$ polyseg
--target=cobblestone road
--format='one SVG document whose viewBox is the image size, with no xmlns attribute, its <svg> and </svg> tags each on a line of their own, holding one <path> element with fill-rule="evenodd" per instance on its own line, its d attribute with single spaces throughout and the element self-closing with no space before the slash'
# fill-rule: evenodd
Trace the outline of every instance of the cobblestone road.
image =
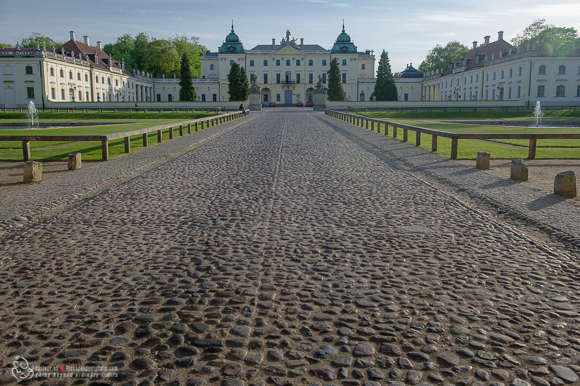
<svg viewBox="0 0 580 386">
<path fill-rule="evenodd" d="M 16 381 L 10 371 L 17 355 L 38 366 L 117 366 L 115 384 L 148 385 L 167 383 L 174 385 L 411 385 L 557 385 L 578 383 L 580 339 L 579 288 L 576 260 L 565 251 L 543 251 L 534 239 L 462 204 L 459 200 L 395 167 L 354 143 L 312 113 L 278 109 L 214 138 L 176 159 L 27 228 L 2 251 L 0 279 L 0 359 L 3 370 L 0 385 Z M 69 385 L 79 379 L 31 379 L 32 384 Z"/>
</svg>

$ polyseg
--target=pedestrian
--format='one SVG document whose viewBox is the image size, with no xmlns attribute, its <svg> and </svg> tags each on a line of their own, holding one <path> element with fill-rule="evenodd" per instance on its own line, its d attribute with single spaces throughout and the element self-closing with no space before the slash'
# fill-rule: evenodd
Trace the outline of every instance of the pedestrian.
<svg viewBox="0 0 580 386">
<path fill-rule="evenodd" d="M 244 103 L 242 103 L 239 108 L 240 111 L 242 111 L 243 115 L 246 116 L 245 108 L 243 104 Z"/>
<path fill-rule="evenodd" d="M 136 101 L 135 106 L 136 112 L 138 112 L 138 105 Z"/>
</svg>

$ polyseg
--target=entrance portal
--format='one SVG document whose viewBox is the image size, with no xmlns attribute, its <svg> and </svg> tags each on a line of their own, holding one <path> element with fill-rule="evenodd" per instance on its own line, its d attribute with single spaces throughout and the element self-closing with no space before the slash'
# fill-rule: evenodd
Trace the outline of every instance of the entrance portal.
<svg viewBox="0 0 580 386">
<path fill-rule="evenodd" d="M 292 90 L 285 90 L 285 104 L 292 104 Z"/>
</svg>

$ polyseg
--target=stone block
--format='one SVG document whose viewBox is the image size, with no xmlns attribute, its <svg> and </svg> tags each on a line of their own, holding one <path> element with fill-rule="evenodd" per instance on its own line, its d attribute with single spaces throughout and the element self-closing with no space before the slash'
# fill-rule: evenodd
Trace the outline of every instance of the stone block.
<svg viewBox="0 0 580 386">
<path fill-rule="evenodd" d="M 42 179 L 42 164 L 38 162 L 34 161 L 26 161 L 24 165 L 24 175 L 23 179 L 24 183 L 40 182 Z"/>
<path fill-rule="evenodd" d="M 529 180 L 528 179 L 528 169 L 526 165 L 525 167 L 523 160 L 521 159 L 516 159 L 511 161 L 511 174 L 510 178 L 515 181 L 520 181 L 520 182 Z"/>
<path fill-rule="evenodd" d="M 555 179 L 554 184 L 554 194 L 562 196 L 569 198 L 577 197 L 577 189 L 575 173 L 571 171 L 564 172 L 558 173 Z"/>
<path fill-rule="evenodd" d="M 81 153 L 72 153 L 68 155 L 68 170 L 74 170 L 81 169 L 82 167 L 82 162 Z"/>
<path fill-rule="evenodd" d="M 476 164 L 476 168 L 478 169 L 485 170 L 489 169 L 490 161 L 490 153 L 486 152 L 478 152 L 477 155 Z"/>
</svg>

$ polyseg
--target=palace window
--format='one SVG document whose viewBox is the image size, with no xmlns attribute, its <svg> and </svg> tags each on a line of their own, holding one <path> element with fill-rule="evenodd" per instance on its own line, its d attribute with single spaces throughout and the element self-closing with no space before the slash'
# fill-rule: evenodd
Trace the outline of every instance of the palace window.
<svg viewBox="0 0 580 386">
<path fill-rule="evenodd" d="M 539 68 L 539 74 L 546 74 L 546 67 L 545 65 L 541 65 Z"/>
<path fill-rule="evenodd" d="M 286 66 L 290 66 L 291 64 L 290 65 L 290 61 L 288 58 L 286 61 Z"/>
<path fill-rule="evenodd" d="M 60 69 L 59 74 L 60 72 L 60 77 L 64 77 L 64 73 L 63 69 Z"/>
<path fill-rule="evenodd" d="M 476 74 L 476 82 L 478 82 L 478 74 Z"/>
<path fill-rule="evenodd" d="M 518 72 L 518 76 L 522 76 L 522 67 L 519 67 Z"/>
<path fill-rule="evenodd" d="M 508 99 L 511 99 L 512 97 L 512 89 L 510 86 L 508 89 Z"/>
<path fill-rule="evenodd" d="M 521 86 L 518 86 L 517 91 L 517 98 L 520 98 L 521 96 Z"/>
<path fill-rule="evenodd" d="M 575 96 L 580 97 L 580 85 L 577 85 L 577 95 Z"/>
<path fill-rule="evenodd" d="M 301 61 L 300 60 L 296 60 L 296 65 L 299 66 L 301 65 Z"/>
<path fill-rule="evenodd" d="M 86 94 L 86 99 L 84 100 L 89 101 L 89 92 L 88 91 L 84 94 Z"/>
<path fill-rule="evenodd" d="M 307 65 L 312 66 L 313 66 L 313 60 L 309 60 L 309 64 Z M 580 72 L 580 67 L 579 69 L 579 74 Z"/>
<path fill-rule="evenodd" d="M 346 59 L 343 59 L 342 61 L 342 65 L 346 66 L 347 64 L 347 63 Z"/>
<path fill-rule="evenodd" d="M 56 99 L 56 92 L 55 88 L 51 88 L 51 97 L 52 99 Z"/>
<path fill-rule="evenodd" d="M 326 60 L 322 60 L 322 66 L 326 66 L 327 65 L 327 61 Z"/>
<path fill-rule="evenodd" d="M 309 75 L 309 83 L 312 84 L 313 84 L 313 75 L 311 72 Z M 579 89 L 580 91 L 580 87 L 579 85 Z"/>
<path fill-rule="evenodd" d="M 217 100 L 217 94 L 212 94 L 212 98 L 213 102 L 216 102 Z"/>
<path fill-rule="evenodd" d="M 52 67 L 50 67 L 50 76 L 54 76 L 54 68 Z"/>
<path fill-rule="evenodd" d="M 264 82 L 262 83 L 267 84 L 268 82 L 268 74 L 263 74 L 263 78 Z"/>
<path fill-rule="evenodd" d="M 493 72 L 493 80 L 496 80 L 496 74 L 497 73 Z"/>
<path fill-rule="evenodd" d="M 342 73 L 342 83 L 346 83 L 346 73 Z"/>
<path fill-rule="evenodd" d="M 499 79 L 504 79 L 504 70 L 501 70 L 501 78 Z"/>
<path fill-rule="evenodd" d="M 82 91 L 79 90 L 78 93 L 78 101 L 82 101 Z"/>
<path fill-rule="evenodd" d="M 65 100 L 65 90 L 63 89 L 61 89 L 61 100 Z"/>
<path fill-rule="evenodd" d="M 107 84 L 110 85 L 111 85 L 111 79 L 109 78 L 107 78 Z"/>
<path fill-rule="evenodd" d="M 229 63 L 230 63 L 230 67 L 231 66 L 234 64 L 234 60 L 232 58 Z"/>
<path fill-rule="evenodd" d="M 214 64 L 210 64 L 210 69 L 211 71 L 215 70 L 215 65 Z"/>
<path fill-rule="evenodd" d="M 205 102 L 206 100 L 206 95 L 204 94 L 201 95 L 202 99 L 202 102 Z"/>
<path fill-rule="evenodd" d="M 95 83 L 99 83 L 98 76 L 95 78 Z"/>
<path fill-rule="evenodd" d="M 254 60 L 250 60 L 250 66 L 254 67 L 252 66 L 256 65 L 254 64 Z"/>
<path fill-rule="evenodd" d="M 104 81 L 104 77 L 101 78 L 101 83 L 104 84 L 105 82 Z M 104 102 L 104 97 L 103 100 Z"/>
<path fill-rule="evenodd" d="M 281 100 L 281 95 L 279 94 L 277 94 L 277 102 L 280 102 Z"/>
<path fill-rule="evenodd" d="M 361 70 L 365 70 L 366 67 L 364 63 L 362 64 L 361 65 Z"/>
<path fill-rule="evenodd" d="M 537 97 L 544 97 L 545 95 L 545 86 L 543 85 L 538 85 L 537 92 Z"/>
<path fill-rule="evenodd" d="M 81 74 L 79 73 L 77 73 L 77 80 L 80 81 L 81 79 Z"/>
<path fill-rule="evenodd" d="M 268 60 L 263 60 L 263 66 L 268 66 Z M 266 81 L 265 83 L 267 83 Z"/>
<path fill-rule="evenodd" d="M 276 60 L 276 66 L 280 66 L 281 62 L 280 64 L 280 60 Z"/>
<path fill-rule="evenodd" d="M 69 79 L 73 79 L 73 75 L 72 71 L 69 71 Z"/>
<path fill-rule="evenodd" d="M 281 83 L 281 78 L 280 73 L 277 73 L 276 76 L 276 83 L 279 84 Z"/>
<path fill-rule="evenodd" d="M 27 98 L 29 99 L 33 99 L 35 98 L 34 91 L 34 87 L 27 87 Z"/>
<path fill-rule="evenodd" d="M 28 76 L 29 75 L 33 74 L 33 70 L 32 66 L 26 66 L 25 68 L 25 72 Z"/>
<path fill-rule="evenodd" d="M 510 78 L 514 77 L 513 76 L 513 69 L 510 68 L 509 75 Z"/>
<path fill-rule="evenodd" d="M 556 97 L 565 97 L 565 87 L 564 85 L 560 85 L 556 87 Z"/>
<path fill-rule="evenodd" d="M 301 81 L 300 76 L 300 75 L 298 72 L 296 75 L 296 83 L 299 84 L 300 84 L 300 79 Z"/>
<path fill-rule="evenodd" d="M 324 73 L 322 75 L 322 83 L 324 83 L 325 85 L 326 81 L 327 75 L 328 74 Z"/>
<path fill-rule="evenodd" d="M 85 81 L 89 82 L 88 81 L 88 76 L 89 75 L 85 74 Z"/>
<path fill-rule="evenodd" d="M 489 73 L 487 73 L 486 76 L 486 81 L 489 81 Z"/>
<path fill-rule="evenodd" d="M 566 74 L 566 66 L 564 65 L 560 65 L 558 70 L 558 74 L 560 74 L 561 75 Z"/>
</svg>

